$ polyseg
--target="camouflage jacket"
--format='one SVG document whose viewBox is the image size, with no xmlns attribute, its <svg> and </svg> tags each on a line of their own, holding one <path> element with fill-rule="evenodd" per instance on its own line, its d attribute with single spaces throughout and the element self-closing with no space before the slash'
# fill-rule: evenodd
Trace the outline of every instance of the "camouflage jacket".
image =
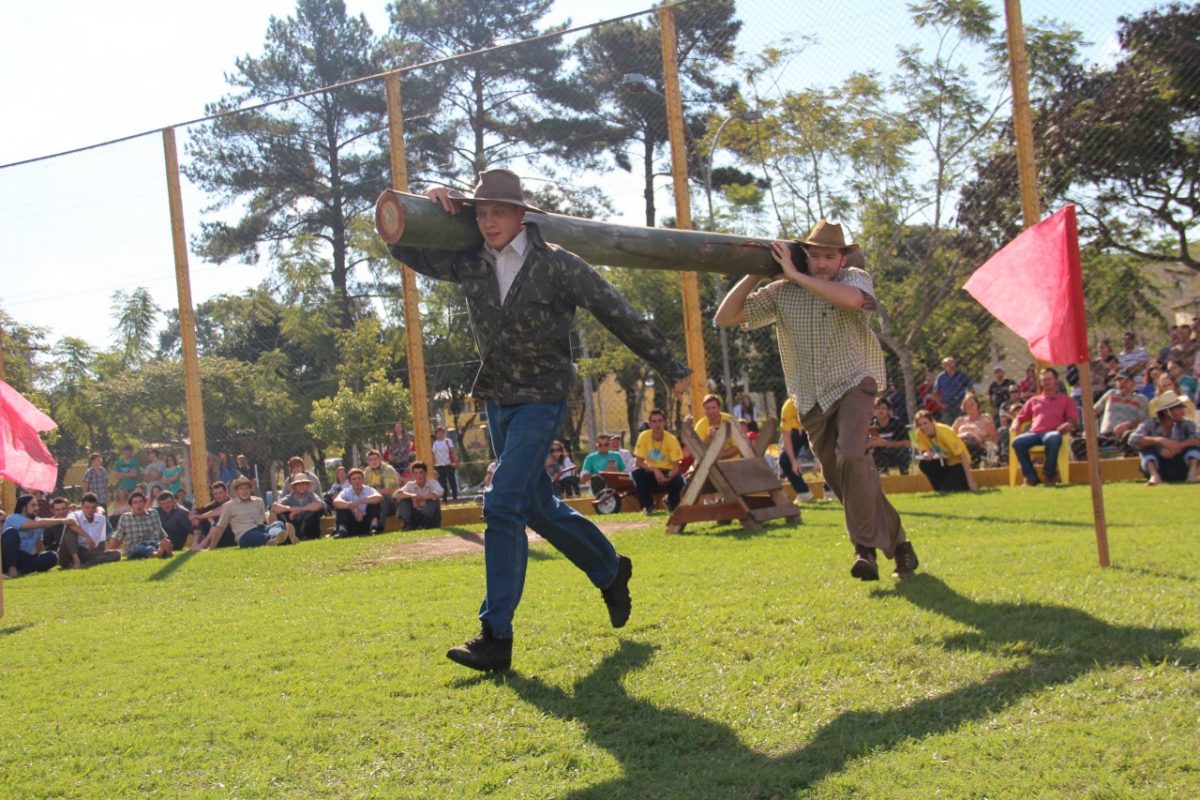
<svg viewBox="0 0 1200 800">
<path fill-rule="evenodd" d="M 571 356 L 570 331 L 576 308 L 583 306 L 614 335 L 672 384 L 692 371 L 675 357 L 665 337 L 624 299 L 604 278 L 578 256 L 544 241 L 534 222 L 525 222 L 528 242 L 524 263 L 501 304 L 493 256 L 485 247 L 477 251 L 455 252 L 393 245 L 389 248 L 394 257 L 425 276 L 460 283 L 464 293 L 481 362 L 471 393 L 503 405 L 528 402 L 560 402 L 566 399 L 577 377 Z"/>
</svg>

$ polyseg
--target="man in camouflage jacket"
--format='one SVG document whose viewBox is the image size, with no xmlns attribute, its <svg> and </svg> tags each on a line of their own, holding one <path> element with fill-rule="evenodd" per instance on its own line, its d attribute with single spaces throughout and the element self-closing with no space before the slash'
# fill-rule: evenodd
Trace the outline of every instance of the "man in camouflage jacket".
<svg viewBox="0 0 1200 800">
<path fill-rule="evenodd" d="M 486 400 L 489 431 L 499 464 L 484 498 L 486 594 L 479 613 L 483 634 L 446 653 L 455 662 L 480 670 L 507 670 L 511 664 L 512 619 L 523 590 L 527 558 L 526 524 L 580 567 L 602 592 L 614 628 L 625 624 L 631 607 L 628 585 L 632 572 L 631 560 L 619 554 L 593 523 L 556 498 L 543 465 L 551 444 L 561 429 L 566 410 L 565 401 L 575 380 L 569 335 L 576 308 L 582 306 L 636 354 L 647 361 L 681 394 L 691 370 L 675 358 L 665 338 L 584 260 L 543 240 L 534 219 L 526 219 L 526 211 L 541 212 L 526 202 L 517 176 L 506 169 L 481 172 L 472 200 L 440 186 L 426 193 L 448 213 L 458 213 L 464 203 L 473 208 L 485 246 L 477 250 L 454 252 L 391 245 L 392 256 L 424 275 L 462 285 L 481 361 L 472 394 Z"/>
</svg>

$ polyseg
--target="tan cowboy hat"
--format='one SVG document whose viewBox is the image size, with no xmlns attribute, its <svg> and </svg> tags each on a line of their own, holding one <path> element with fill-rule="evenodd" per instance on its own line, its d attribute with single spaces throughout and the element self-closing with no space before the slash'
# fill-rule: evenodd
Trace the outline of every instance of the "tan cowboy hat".
<svg viewBox="0 0 1200 800">
<path fill-rule="evenodd" d="M 795 239 L 799 244 L 807 246 L 831 247 L 840 249 L 844 253 L 852 253 L 860 249 L 858 244 L 846 245 L 842 225 L 830 223 L 824 220 L 820 220 L 805 239 Z"/>
<path fill-rule="evenodd" d="M 294 486 L 300 483 L 306 483 L 311 484 L 313 481 L 302 473 L 298 474 L 289 481 L 289 487 Z"/>
<path fill-rule="evenodd" d="M 1186 406 L 1185 401 L 1178 396 L 1174 391 L 1166 390 L 1152 401 L 1152 413 L 1156 413 L 1168 410 L 1175 407 Z"/>
<path fill-rule="evenodd" d="M 513 205 L 537 213 L 545 213 L 540 209 L 530 204 L 526 200 L 521 186 L 520 179 L 513 171 L 505 169 L 492 169 L 478 173 L 478 179 L 472 198 L 464 199 L 464 203 L 471 203 L 475 201 L 485 201 L 500 202 Z"/>
</svg>

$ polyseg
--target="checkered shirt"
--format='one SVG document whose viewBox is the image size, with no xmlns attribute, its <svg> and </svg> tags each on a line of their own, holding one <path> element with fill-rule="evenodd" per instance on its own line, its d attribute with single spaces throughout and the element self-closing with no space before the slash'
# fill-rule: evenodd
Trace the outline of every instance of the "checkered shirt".
<svg viewBox="0 0 1200 800">
<path fill-rule="evenodd" d="M 795 400 L 801 416 L 808 414 L 816 405 L 825 410 L 868 377 L 873 377 L 880 388 L 887 384 L 883 352 L 867 322 L 868 313 L 865 309 L 853 310 L 839 308 L 787 279 L 775 281 L 748 295 L 744 309 L 747 330 L 775 323 L 784 376 L 789 394 Z M 864 270 L 845 266 L 834 276 L 834 281 L 858 288 L 868 297 L 867 307 L 874 308 L 876 300 L 871 276 Z"/>
<path fill-rule="evenodd" d="M 100 505 L 105 505 L 107 501 L 108 473 L 104 467 L 89 467 L 85 473 L 83 479 L 84 492 L 90 492 L 96 494 Z"/>
<path fill-rule="evenodd" d="M 136 515 L 132 512 L 126 512 L 120 518 L 117 529 L 113 537 L 127 551 L 136 545 L 149 542 L 157 544 L 165 535 L 159 516 L 154 510 L 142 515 Z"/>
</svg>

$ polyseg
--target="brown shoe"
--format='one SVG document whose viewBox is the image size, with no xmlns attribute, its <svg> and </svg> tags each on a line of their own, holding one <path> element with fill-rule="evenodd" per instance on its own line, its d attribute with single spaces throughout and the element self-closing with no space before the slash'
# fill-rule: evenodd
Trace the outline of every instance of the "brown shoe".
<svg viewBox="0 0 1200 800">
<path fill-rule="evenodd" d="M 865 581 L 874 581 L 879 580 L 879 573 L 875 548 L 856 546 L 856 558 L 851 569 L 852 577 Z"/>
<path fill-rule="evenodd" d="M 482 627 L 481 635 L 457 647 L 452 648 L 446 653 L 449 659 L 459 664 L 475 670 L 493 672 L 507 671 L 511 667 L 512 639 L 496 639 L 486 621 Z"/>
<path fill-rule="evenodd" d="M 1059 477 L 1056 473 L 1052 475 L 1045 475 L 1043 483 L 1047 486 L 1054 486 L 1059 484 Z"/>
<path fill-rule="evenodd" d="M 895 566 L 892 577 L 900 579 L 911 577 L 918 567 L 919 561 L 911 542 L 906 541 L 896 546 L 894 554 Z"/>
</svg>

